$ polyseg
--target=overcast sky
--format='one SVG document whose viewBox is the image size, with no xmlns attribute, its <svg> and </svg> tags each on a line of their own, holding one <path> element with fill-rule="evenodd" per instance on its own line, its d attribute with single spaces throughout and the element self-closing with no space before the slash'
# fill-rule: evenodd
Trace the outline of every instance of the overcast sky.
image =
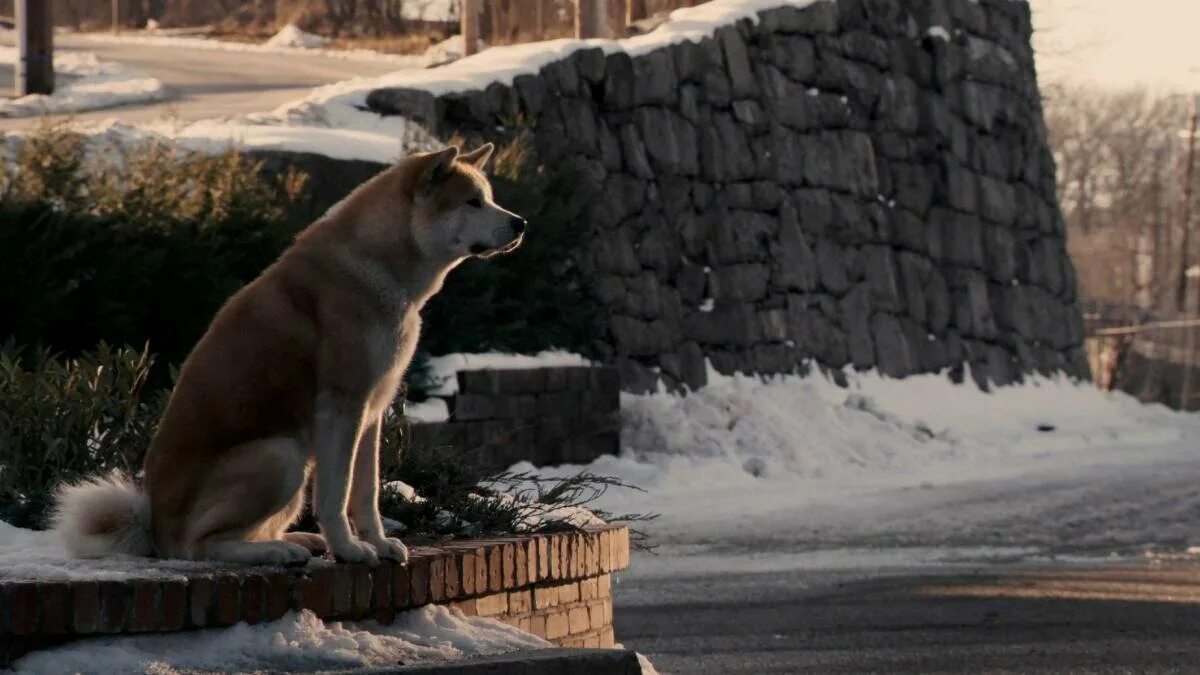
<svg viewBox="0 0 1200 675">
<path fill-rule="evenodd" d="M 1090 81 L 1104 85 L 1120 87 L 1141 85 L 1192 92 L 1200 90 L 1200 0 L 1029 0 L 1033 13 L 1039 73 L 1042 80 L 1059 77 Z"/>
</svg>

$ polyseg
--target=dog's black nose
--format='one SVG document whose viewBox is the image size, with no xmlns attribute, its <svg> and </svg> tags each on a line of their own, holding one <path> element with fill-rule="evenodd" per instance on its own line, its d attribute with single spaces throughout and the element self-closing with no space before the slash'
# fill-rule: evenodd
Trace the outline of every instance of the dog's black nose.
<svg viewBox="0 0 1200 675">
<path fill-rule="evenodd" d="M 524 233 L 526 229 L 527 223 L 525 219 L 518 216 L 511 219 L 510 223 L 514 232 L 519 235 Z"/>
</svg>

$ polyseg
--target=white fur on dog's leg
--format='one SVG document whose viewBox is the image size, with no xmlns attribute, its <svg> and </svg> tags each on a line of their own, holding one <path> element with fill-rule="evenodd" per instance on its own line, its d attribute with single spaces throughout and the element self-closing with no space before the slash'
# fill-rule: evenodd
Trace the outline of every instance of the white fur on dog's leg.
<svg viewBox="0 0 1200 675">
<path fill-rule="evenodd" d="M 207 544 L 202 552 L 205 559 L 252 565 L 287 566 L 304 565 L 312 556 L 309 550 L 297 544 L 284 541 L 276 541 L 254 542 L 238 540 L 227 540 Z"/>
<path fill-rule="evenodd" d="M 386 537 L 378 507 L 378 477 L 379 437 L 381 422 L 377 421 L 364 430 L 357 447 L 350 498 L 350 507 L 355 525 L 363 539 L 372 545 L 379 557 L 406 563 L 408 559 L 408 548 L 397 539 Z"/>
<path fill-rule="evenodd" d="M 335 558 L 344 562 L 378 565 L 378 556 L 374 547 L 354 536 L 346 513 L 351 481 L 351 474 L 359 436 L 358 411 L 350 412 L 344 402 L 340 402 L 330 395 L 322 394 L 317 399 L 314 429 L 314 442 L 316 458 L 315 508 L 322 533 Z"/>
</svg>

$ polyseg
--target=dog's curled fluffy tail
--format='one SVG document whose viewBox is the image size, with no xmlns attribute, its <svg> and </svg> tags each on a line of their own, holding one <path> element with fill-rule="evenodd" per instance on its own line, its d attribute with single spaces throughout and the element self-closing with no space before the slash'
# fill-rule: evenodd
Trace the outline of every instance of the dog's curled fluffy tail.
<svg viewBox="0 0 1200 675">
<path fill-rule="evenodd" d="M 129 477 L 119 472 L 114 472 L 104 476 L 98 476 L 73 484 L 64 484 L 58 489 L 56 497 L 57 504 L 52 520 L 53 529 L 58 531 L 71 555 L 84 558 L 123 554 L 138 556 L 149 556 L 153 554 L 153 541 L 150 529 L 150 513 L 148 500 Z"/>
</svg>

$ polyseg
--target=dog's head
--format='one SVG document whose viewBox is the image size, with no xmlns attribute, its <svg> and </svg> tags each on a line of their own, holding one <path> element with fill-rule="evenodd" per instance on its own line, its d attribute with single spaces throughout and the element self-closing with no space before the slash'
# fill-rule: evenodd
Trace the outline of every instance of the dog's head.
<svg viewBox="0 0 1200 675">
<path fill-rule="evenodd" d="M 511 251 L 520 246 L 527 224 L 524 218 L 503 208 L 493 201 L 492 187 L 482 170 L 495 148 L 490 142 L 469 153 L 462 154 L 454 145 L 438 151 L 413 156 L 415 175 L 412 226 L 413 237 L 424 255 L 436 259 L 457 259 L 471 256 L 486 257 Z"/>
</svg>

